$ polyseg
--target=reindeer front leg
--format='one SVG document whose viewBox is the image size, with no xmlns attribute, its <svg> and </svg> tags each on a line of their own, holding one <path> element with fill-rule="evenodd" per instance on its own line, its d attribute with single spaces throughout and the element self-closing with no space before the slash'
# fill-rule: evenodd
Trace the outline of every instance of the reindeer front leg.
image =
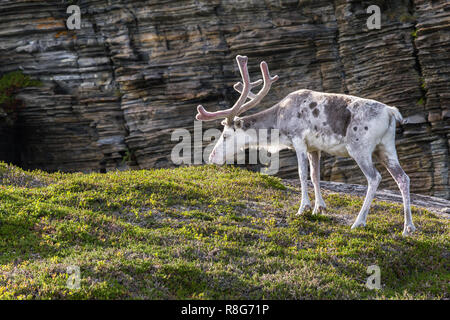
<svg viewBox="0 0 450 320">
<path fill-rule="evenodd" d="M 366 196 L 364 202 L 356 219 L 351 228 L 352 229 L 362 226 L 366 226 L 366 221 L 370 206 L 374 197 L 379 184 L 381 180 L 381 176 L 373 164 L 372 159 L 372 152 L 366 150 L 374 150 L 370 146 L 364 151 L 364 147 L 360 146 L 353 147 L 351 146 L 347 148 L 351 157 L 355 160 L 365 176 L 368 182 L 368 186 Z"/>
<path fill-rule="evenodd" d="M 303 214 L 307 211 L 311 211 L 311 205 L 308 194 L 307 185 L 308 163 L 307 153 L 306 146 L 302 141 L 298 140 L 292 142 L 296 151 L 298 162 L 298 166 L 301 189 L 302 194 L 300 207 L 297 213 L 297 215 Z"/>
<path fill-rule="evenodd" d="M 326 210 L 326 205 L 321 195 L 320 188 L 320 151 L 314 151 L 312 152 L 308 152 L 308 157 L 310 165 L 310 170 L 311 180 L 314 186 L 315 198 L 315 203 L 313 213 L 314 215 Z"/>
</svg>

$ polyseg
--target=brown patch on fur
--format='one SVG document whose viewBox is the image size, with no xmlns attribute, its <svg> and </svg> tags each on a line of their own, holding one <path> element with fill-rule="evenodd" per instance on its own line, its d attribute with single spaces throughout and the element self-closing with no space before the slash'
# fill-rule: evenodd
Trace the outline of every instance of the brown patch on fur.
<svg viewBox="0 0 450 320">
<path fill-rule="evenodd" d="M 348 125 L 350 121 L 351 115 L 350 111 L 347 108 L 347 106 L 350 101 L 348 98 L 336 96 L 331 96 L 333 97 L 328 97 L 324 109 L 327 118 L 327 122 L 330 127 L 334 133 L 342 136 L 346 135 Z"/>
<path fill-rule="evenodd" d="M 311 102 L 309 106 L 310 109 L 314 109 L 317 105 L 317 103 L 315 102 Z"/>
<path fill-rule="evenodd" d="M 316 117 L 317 118 L 320 112 L 318 109 L 314 109 L 312 113 L 314 117 Z"/>
</svg>

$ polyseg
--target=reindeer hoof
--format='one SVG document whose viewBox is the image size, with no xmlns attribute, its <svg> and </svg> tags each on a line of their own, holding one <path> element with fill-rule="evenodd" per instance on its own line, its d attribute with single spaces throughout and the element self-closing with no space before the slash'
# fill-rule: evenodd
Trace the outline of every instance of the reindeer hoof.
<svg viewBox="0 0 450 320">
<path fill-rule="evenodd" d="M 311 206 L 309 205 L 303 205 L 305 206 L 301 206 L 298 211 L 296 215 L 304 215 L 304 214 L 312 212 L 311 211 Z"/>
<path fill-rule="evenodd" d="M 315 215 L 317 214 L 326 212 L 326 207 L 322 206 L 317 206 L 319 207 L 314 207 L 313 213 L 311 214 Z"/>
<path fill-rule="evenodd" d="M 414 225 L 412 223 L 411 225 L 405 226 L 402 234 L 403 236 L 407 236 L 412 235 L 415 231 L 416 229 Z"/>
<path fill-rule="evenodd" d="M 366 223 L 364 222 L 356 222 L 352 225 L 351 229 L 354 229 L 360 227 L 365 227 L 366 225 Z"/>
</svg>

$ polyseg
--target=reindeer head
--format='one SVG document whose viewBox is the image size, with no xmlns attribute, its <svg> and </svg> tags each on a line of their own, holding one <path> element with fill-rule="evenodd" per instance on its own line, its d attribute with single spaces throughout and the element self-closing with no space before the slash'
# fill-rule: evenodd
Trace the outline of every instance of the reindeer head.
<svg viewBox="0 0 450 320">
<path fill-rule="evenodd" d="M 255 136 L 247 133 L 246 129 L 243 128 L 243 122 L 238 116 L 253 107 L 260 103 L 260 102 L 269 91 L 272 83 L 279 79 L 278 75 L 271 77 L 269 73 L 267 62 L 261 62 L 260 67 L 263 76 L 263 80 L 258 80 L 254 82 L 250 82 L 247 65 L 248 57 L 238 55 L 236 58 L 243 82 L 238 82 L 233 86 L 235 90 L 242 94 L 231 108 L 214 112 L 207 112 L 201 104 L 197 108 L 198 112 L 196 119 L 202 121 L 209 121 L 226 118 L 222 122 L 224 129 L 214 148 L 209 157 L 209 162 L 222 165 L 229 159 L 234 159 L 234 155 L 248 145 L 254 143 Z M 256 94 L 251 93 L 251 89 L 259 85 L 264 82 L 263 88 Z"/>
</svg>

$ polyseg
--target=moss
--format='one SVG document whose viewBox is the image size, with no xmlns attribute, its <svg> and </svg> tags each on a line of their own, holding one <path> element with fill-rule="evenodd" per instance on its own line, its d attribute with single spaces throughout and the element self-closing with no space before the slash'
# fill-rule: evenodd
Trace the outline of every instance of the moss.
<svg viewBox="0 0 450 320">
<path fill-rule="evenodd" d="M 29 76 L 24 75 L 21 71 L 15 71 L 3 75 L 0 79 L 0 110 L 4 110 L 0 114 L 6 114 L 7 118 L 9 122 L 13 122 L 17 116 L 17 112 L 19 108 L 23 107 L 23 102 L 17 99 L 16 100 L 16 95 L 20 89 L 27 87 L 36 86 L 42 85 L 40 84 L 42 83 L 36 80 L 32 80 Z"/>
<path fill-rule="evenodd" d="M 25 75 L 20 71 L 14 71 L 3 75 L 0 79 L 0 104 L 6 104 L 11 103 L 15 100 L 14 95 L 18 89 L 28 87 L 41 85 L 41 82 L 36 80 L 32 80 L 29 76 Z"/>
<path fill-rule="evenodd" d="M 317 299 L 412 299 L 448 299 L 448 253 L 450 249 L 448 221 L 425 210 L 413 208 L 413 218 L 419 232 L 411 238 L 402 237 L 403 216 L 401 205 L 376 201 L 372 207 L 366 228 L 354 230 L 341 221 L 354 219 L 362 203 L 361 197 L 325 193 L 324 198 L 328 206 L 328 213 L 317 216 L 295 216 L 299 203 L 299 190 L 284 186 L 280 179 L 232 167 L 198 166 L 169 169 L 111 172 L 99 174 L 29 172 L 0 163 L 0 247 L 0 299 Z M 374 291 L 365 288 L 367 266 L 374 264 L 380 266 L 382 290 Z M 79 266 L 81 273 L 80 289 L 67 288 L 67 266 Z"/>
</svg>

